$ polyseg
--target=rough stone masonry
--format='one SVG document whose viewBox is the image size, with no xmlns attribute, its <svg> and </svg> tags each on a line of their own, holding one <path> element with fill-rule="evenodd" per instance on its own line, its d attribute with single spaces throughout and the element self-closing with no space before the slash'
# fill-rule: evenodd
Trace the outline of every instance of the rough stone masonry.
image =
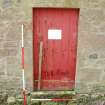
<svg viewBox="0 0 105 105">
<path fill-rule="evenodd" d="M 21 91 L 22 85 L 22 81 L 21 60 L 21 24 L 24 23 L 25 27 L 25 65 L 26 81 L 26 86 L 28 90 L 32 90 L 33 74 L 33 44 L 32 23 L 32 8 L 35 7 L 54 7 L 75 8 L 80 8 L 80 15 L 78 27 L 78 40 L 77 59 L 76 80 L 76 89 L 79 89 L 80 91 L 89 90 L 91 86 L 92 87 L 97 85 L 101 86 L 102 85 L 103 86 L 105 82 L 105 0 L 0 0 L 0 91 L 3 92 L 7 92 L 12 93 Z"/>
</svg>

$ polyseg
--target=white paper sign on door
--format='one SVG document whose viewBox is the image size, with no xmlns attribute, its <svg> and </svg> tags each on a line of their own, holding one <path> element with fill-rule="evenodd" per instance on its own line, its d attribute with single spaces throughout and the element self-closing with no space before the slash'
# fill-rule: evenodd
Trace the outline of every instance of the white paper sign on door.
<svg viewBox="0 0 105 105">
<path fill-rule="evenodd" d="M 49 29 L 48 32 L 48 39 L 59 40 L 61 39 L 62 35 L 62 30 L 58 29 Z"/>
</svg>

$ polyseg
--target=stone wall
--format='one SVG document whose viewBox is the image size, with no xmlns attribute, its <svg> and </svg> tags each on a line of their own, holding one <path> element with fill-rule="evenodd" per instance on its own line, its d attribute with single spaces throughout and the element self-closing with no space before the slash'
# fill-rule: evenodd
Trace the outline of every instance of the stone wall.
<svg viewBox="0 0 105 105">
<path fill-rule="evenodd" d="M 26 86 L 28 90 L 32 90 L 33 74 L 33 66 L 32 41 L 33 37 L 32 32 L 32 8 L 35 7 L 57 7 L 76 8 L 80 8 L 79 28 L 78 33 L 78 42 L 77 63 L 76 84 L 76 88 L 82 90 L 97 84 L 100 85 L 104 85 L 105 73 L 105 24 L 104 19 L 105 21 L 105 11 L 104 13 L 105 5 L 105 1 L 103 0 L 49 0 L 0 0 L 0 91 L 6 91 L 4 92 L 10 91 L 8 92 L 20 91 L 22 87 L 22 81 L 21 60 L 21 24 L 24 23 L 25 43 L 25 65 L 26 81 Z"/>
<path fill-rule="evenodd" d="M 104 12 L 105 6 L 105 1 L 103 0 L 85 0 L 81 2 L 80 14 L 79 29 L 78 46 L 77 67 L 77 77 L 76 75 L 77 84 L 76 86 L 82 90 L 90 90 L 90 88 L 98 86 L 105 86 L 104 84 L 105 80 L 105 45 L 105 31 L 104 26 L 105 28 L 105 21 L 104 23 L 105 17 L 105 10 Z"/>
</svg>

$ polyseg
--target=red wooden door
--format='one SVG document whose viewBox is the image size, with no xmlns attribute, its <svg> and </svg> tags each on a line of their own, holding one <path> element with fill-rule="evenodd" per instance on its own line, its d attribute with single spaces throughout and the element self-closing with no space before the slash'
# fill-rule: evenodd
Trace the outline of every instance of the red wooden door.
<svg viewBox="0 0 105 105">
<path fill-rule="evenodd" d="M 75 84 L 75 79 L 76 63 L 76 59 L 77 41 L 77 35 L 79 10 L 77 9 L 68 9 L 58 8 L 60 9 L 52 8 L 34 8 L 33 11 L 33 42 L 34 70 L 34 88 L 37 89 L 38 83 L 39 81 L 41 90 L 57 90 L 70 89 L 74 88 Z M 43 43 L 42 50 L 43 55 L 42 55 L 41 74 L 39 74 L 39 60 L 41 57 L 39 57 L 40 47 L 40 42 L 42 42 Z M 39 75 L 40 77 L 40 82 L 38 79 Z"/>
</svg>

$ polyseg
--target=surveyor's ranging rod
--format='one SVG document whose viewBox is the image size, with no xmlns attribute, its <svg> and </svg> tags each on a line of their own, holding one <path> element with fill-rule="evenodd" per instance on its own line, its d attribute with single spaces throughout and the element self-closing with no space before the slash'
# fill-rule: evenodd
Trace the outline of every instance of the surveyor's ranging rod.
<svg viewBox="0 0 105 105">
<path fill-rule="evenodd" d="M 69 98 L 71 99 L 63 98 L 53 98 L 51 99 L 31 99 L 31 101 L 57 101 L 55 102 L 64 101 L 69 101 L 74 99 Z"/>
<path fill-rule="evenodd" d="M 21 38 L 22 42 L 22 51 L 21 49 L 22 53 L 22 77 L 23 87 L 23 91 L 24 101 L 24 105 L 26 105 L 26 96 L 25 83 L 25 78 L 24 65 L 24 26 L 23 23 L 21 29 L 22 27 L 21 31 L 22 29 L 22 40 Z"/>
</svg>

